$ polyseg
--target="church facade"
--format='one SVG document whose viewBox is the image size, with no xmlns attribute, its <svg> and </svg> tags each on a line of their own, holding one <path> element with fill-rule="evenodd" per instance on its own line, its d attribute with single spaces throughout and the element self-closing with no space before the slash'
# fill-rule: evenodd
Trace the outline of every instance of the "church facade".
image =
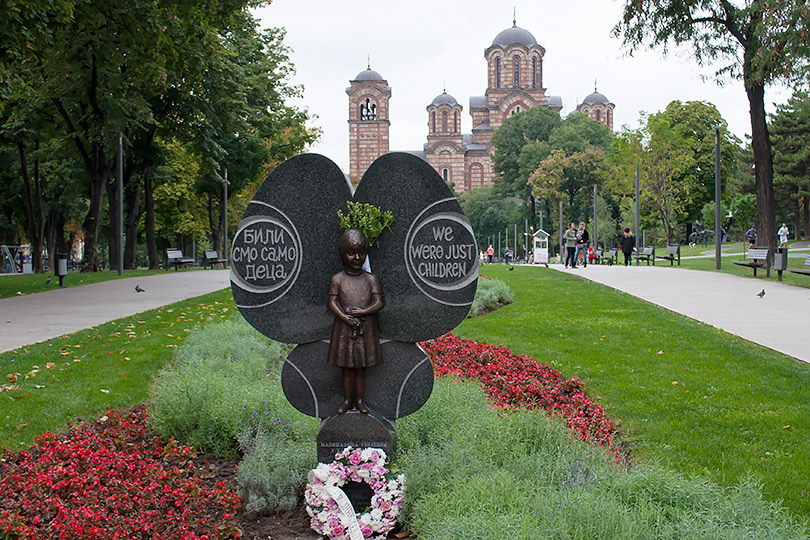
<svg viewBox="0 0 810 540">
<path fill-rule="evenodd" d="M 461 118 L 463 108 L 454 97 L 444 92 L 436 97 L 427 107 L 427 140 L 422 150 L 411 152 L 426 160 L 449 183 L 453 184 L 457 193 L 463 193 L 491 184 L 496 175 L 491 156 L 491 140 L 496 129 L 510 116 L 533 107 L 541 106 L 560 112 L 563 106 L 560 96 L 548 95 L 543 84 L 543 61 L 545 50 L 529 31 L 518 27 L 513 23 L 512 27 L 499 33 L 484 53 L 487 64 L 487 87 L 483 96 L 474 96 L 469 98 L 469 112 L 472 117 L 472 134 L 461 133 Z M 349 100 L 350 175 L 359 178 L 377 157 L 389 151 L 389 103 L 392 93 L 387 81 L 370 67 L 358 74 L 346 90 Z M 594 91 L 575 109 L 606 125 L 612 130 L 614 105 L 603 95 Z"/>
</svg>

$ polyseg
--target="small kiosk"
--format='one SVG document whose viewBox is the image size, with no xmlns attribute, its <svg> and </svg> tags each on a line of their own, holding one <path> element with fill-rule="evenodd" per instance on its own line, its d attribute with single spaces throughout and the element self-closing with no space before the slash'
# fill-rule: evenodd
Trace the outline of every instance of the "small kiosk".
<svg viewBox="0 0 810 540">
<path fill-rule="evenodd" d="M 548 245 L 549 233 L 539 228 L 532 236 L 533 244 L 532 257 L 531 264 L 543 264 L 548 267 L 549 258 Z"/>
</svg>

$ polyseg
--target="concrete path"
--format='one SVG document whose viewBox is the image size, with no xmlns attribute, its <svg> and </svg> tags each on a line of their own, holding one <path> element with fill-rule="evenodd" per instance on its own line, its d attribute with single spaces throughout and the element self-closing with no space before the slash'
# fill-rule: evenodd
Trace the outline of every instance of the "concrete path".
<svg viewBox="0 0 810 540">
<path fill-rule="evenodd" d="M 227 287 L 230 283 L 228 270 L 200 270 L 191 272 L 168 272 L 149 276 L 120 279 L 20 296 L 0 300 L 0 352 L 39 342 L 182 300 L 212 292 Z M 140 285 L 144 292 L 135 292 L 135 285 Z"/>
<path fill-rule="evenodd" d="M 583 268 L 565 270 L 562 265 L 551 265 L 551 268 L 609 286 L 691 318 L 701 321 L 805 362 L 810 362 L 810 289 L 782 284 L 775 281 L 761 281 L 728 274 L 654 266 L 589 265 Z M 766 292 L 762 299 L 756 295 L 764 288 Z"/>
</svg>

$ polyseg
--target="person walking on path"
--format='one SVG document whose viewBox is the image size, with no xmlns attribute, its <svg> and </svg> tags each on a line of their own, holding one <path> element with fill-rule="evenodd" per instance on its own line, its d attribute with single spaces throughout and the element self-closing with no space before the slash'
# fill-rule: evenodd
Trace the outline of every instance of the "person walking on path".
<svg viewBox="0 0 810 540">
<path fill-rule="evenodd" d="M 788 240 L 789 230 L 784 222 L 781 227 L 777 232 L 779 239 L 780 244 L 779 247 L 782 248 L 787 247 Z"/>
<path fill-rule="evenodd" d="M 577 239 L 574 260 L 576 264 L 579 259 L 579 254 L 583 253 L 583 267 L 587 267 L 587 250 L 589 242 L 589 234 L 585 226 L 585 223 L 581 221 L 579 224 L 579 228 L 576 232 Z"/>
<path fill-rule="evenodd" d="M 509 265 L 511 256 L 512 254 L 512 250 L 507 246 L 506 246 L 503 253 L 506 266 L 507 265 Z"/>
<path fill-rule="evenodd" d="M 487 257 L 487 262 L 491 265 L 492 261 L 494 254 L 494 249 L 492 244 L 490 244 L 486 251 Z"/>
<path fill-rule="evenodd" d="M 576 262 L 574 258 L 576 247 L 577 237 L 574 223 L 570 221 L 568 228 L 563 235 L 563 239 L 567 250 L 567 254 L 565 262 L 565 267 L 567 270 L 570 260 L 571 268 L 576 268 Z"/>
<path fill-rule="evenodd" d="M 754 249 L 757 238 L 757 231 L 755 225 L 752 225 L 745 233 L 745 237 L 749 244 L 749 249 Z"/>
<path fill-rule="evenodd" d="M 635 239 L 632 232 L 630 231 L 629 227 L 626 227 L 623 232 L 620 244 L 621 250 L 624 256 L 625 262 L 625 266 L 630 265 L 631 259 L 631 255 L 635 246 Z"/>
</svg>

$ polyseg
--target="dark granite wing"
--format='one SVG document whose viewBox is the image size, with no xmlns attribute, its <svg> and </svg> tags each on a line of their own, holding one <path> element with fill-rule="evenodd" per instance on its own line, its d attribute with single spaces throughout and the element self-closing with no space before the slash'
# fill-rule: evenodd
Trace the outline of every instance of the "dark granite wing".
<svg viewBox="0 0 810 540">
<path fill-rule="evenodd" d="M 326 157 L 315 154 L 304 154 L 289 159 L 274 169 L 261 185 L 248 205 L 232 242 L 231 257 L 231 285 L 236 304 L 247 321 L 269 338 L 288 343 L 305 343 L 329 337 L 334 316 L 328 307 L 329 278 L 343 268 L 335 249 L 340 232 L 337 210 L 343 209 L 352 196 L 351 186 L 340 168 Z"/>
<path fill-rule="evenodd" d="M 467 315 L 475 294 L 478 274 L 478 249 L 471 226 L 451 189 L 427 162 L 408 153 L 388 153 L 374 161 L 364 175 L 354 195 L 354 201 L 374 204 L 393 213 L 396 220 L 391 230 L 384 231 L 377 247 L 372 247 L 368 253 L 372 271 L 380 278 L 385 306 L 379 315 L 382 336 L 393 340 L 413 342 L 434 338 L 454 329 Z"/>
<path fill-rule="evenodd" d="M 383 364 L 366 369 L 366 387 L 365 402 L 373 412 L 392 420 L 406 416 L 421 408 L 430 396 L 433 385 L 433 367 L 424 350 L 416 344 L 385 340 L 382 344 Z M 321 418 L 326 418 L 334 414 L 343 399 L 341 387 L 341 371 L 324 365 L 329 343 L 318 341 L 297 346 L 289 355 L 284 364 L 281 378 L 283 391 L 289 402 L 302 413 Z"/>
</svg>

